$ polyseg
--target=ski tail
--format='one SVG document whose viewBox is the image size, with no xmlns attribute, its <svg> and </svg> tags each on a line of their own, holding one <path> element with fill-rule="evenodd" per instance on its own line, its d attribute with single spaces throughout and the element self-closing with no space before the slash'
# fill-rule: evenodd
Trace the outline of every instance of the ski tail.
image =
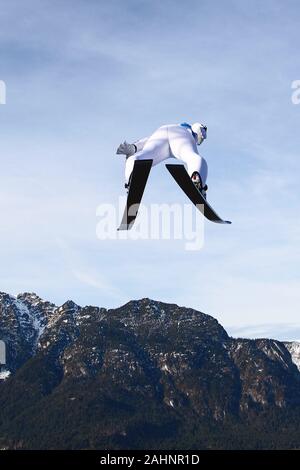
<svg viewBox="0 0 300 470">
<path fill-rule="evenodd" d="M 143 195 L 152 165 L 153 161 L 152 159 L 147 159 L 143 160 L 135 160 L 134 167 L 132 172 L 130 185 L 126 205 L 121 223 L 121 224 L 118 230 L 127 230 L 131 229 L 134 223 L 138 213 L 138 211 Z"/>
</svg>

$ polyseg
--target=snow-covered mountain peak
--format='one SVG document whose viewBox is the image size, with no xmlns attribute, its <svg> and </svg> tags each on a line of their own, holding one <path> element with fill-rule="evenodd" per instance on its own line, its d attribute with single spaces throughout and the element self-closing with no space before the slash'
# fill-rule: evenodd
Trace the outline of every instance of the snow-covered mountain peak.
<svg viewBox="0 0 300 470">
<path fill-rule="evenodd" d="M 55 305 L 44 301 L 34 293 L 26 293 L 15 296 L 9 295 L 5 293 L 0 293 L 0 339 L 4 341 L 7 345 L 14 345 L 7 350 L 8 360 L 10 364 L 9 368 L 12 372 L 18 368 L 23 362 L 34 354 L 38 346 L 39 339 L 43 333 L 46 326 L 54 314 L 56 307 Z"/>
<path fill-rule="evenodd" d="M 62 306 L 60 306 L 58 310 L 61 311 L 68 311 L 68 312 L 76 314 L 81 307 L 71 300 L 67 300 Z"/>
<path fill-rule="evenodd" d="M 31 304 L 33 306 L 34 306 L 47 303 L 48 304 L 50 303 L 44 300 L 36 294 L 34 293 L 25 292 L 17 295 L 17 299 L 24 301 Z"/>
<path fill-rule="evenodd" d="M 5 306 L 10 305 L 12 301 L 16 299 L 17 298 L 13 296 L 3 292 L 0 292 L 0 299 L 1 305 Z"/>
</svg>

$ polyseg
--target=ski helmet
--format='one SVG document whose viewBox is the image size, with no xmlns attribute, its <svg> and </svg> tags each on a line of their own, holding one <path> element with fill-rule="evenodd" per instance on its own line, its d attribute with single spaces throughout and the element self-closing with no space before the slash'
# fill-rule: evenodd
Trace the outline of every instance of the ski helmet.
<svg viewBox="0 0 300 470">
<path fill-rule="evenodd" d="M 200 145 L 207 137 L 207 128 L 206 126 L 202 124 L 197 122 L 197 123 L 192 124 L 192 130 L 197 136 L 197 145 Z"/>
</svg>

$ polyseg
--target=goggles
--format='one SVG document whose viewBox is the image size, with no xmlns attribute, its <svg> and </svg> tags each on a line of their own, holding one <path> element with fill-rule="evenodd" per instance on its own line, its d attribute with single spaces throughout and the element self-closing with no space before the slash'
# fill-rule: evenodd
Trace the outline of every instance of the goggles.
<svg viewBox="0 0 300 470">
<path fill-rule="evenodd" d="M 204 140 L 205 139 L 207 138 L 207 127 L 202 127 L 201 129 L 201 133 Z"/>
</svg>

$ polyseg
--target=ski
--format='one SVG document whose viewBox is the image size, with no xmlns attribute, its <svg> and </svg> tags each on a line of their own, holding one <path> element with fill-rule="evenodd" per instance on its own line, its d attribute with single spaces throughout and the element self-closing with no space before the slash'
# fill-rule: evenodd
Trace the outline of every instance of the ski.
<svg viewBox="0 0 300 470">
<path fill-rule="evenodd" d="M 188 174 L 184 166 L 185 165 L 177 165 L 167 164 L 166 167 L 177 183 L 181 188 L 194 205 L 202 212 L 207 219 L 213 222 L 223 224 L 231 224 L 231 221 L 225 221 L 218 216 L 218 215 L 205 199 L 205 198 L 195 186 Z"/>
<path fill-rule="evenodd" d="M 126 206 L 124 212 L 121 224 L 118 230 L 129 230 L 133 225 L 137 216 L 138 211 L 139 207 L 144 191 L 148 178 L 152 165 L 153 160 L 149 159 L 143 160 L 136 160 L 133 168 Z"/>
</svg>

